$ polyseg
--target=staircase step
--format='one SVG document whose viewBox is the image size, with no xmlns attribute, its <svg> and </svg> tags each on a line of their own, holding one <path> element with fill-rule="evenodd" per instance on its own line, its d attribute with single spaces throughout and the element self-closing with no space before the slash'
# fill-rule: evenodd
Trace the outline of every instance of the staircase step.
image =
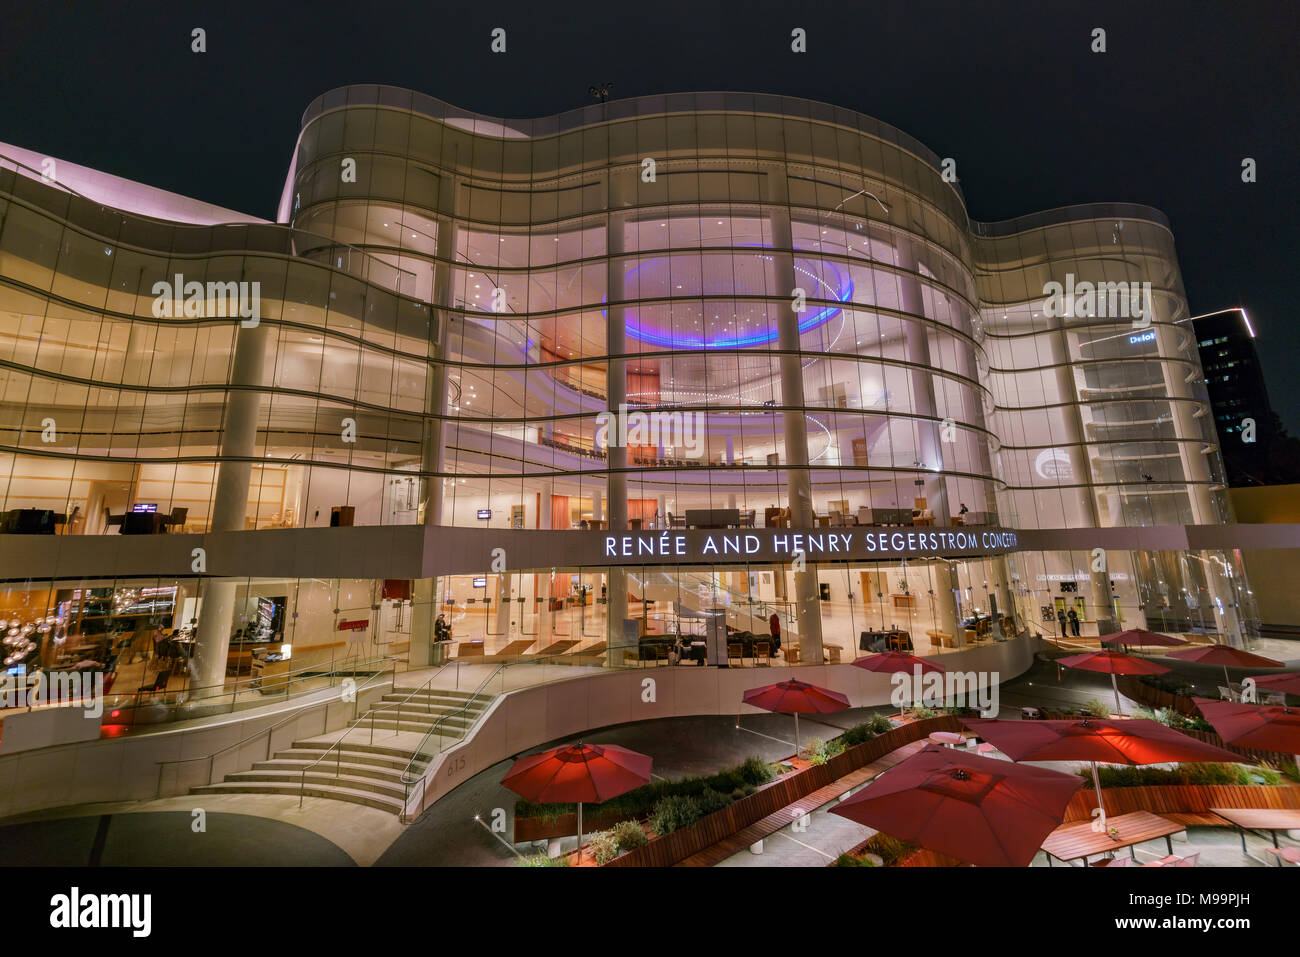
<svg viewBox="0 0 1300 957">
<path fill-rule="evenodd" d="M 400 802 L 405 796 L 405 789 L 399 784 L 388 784 L 368 778 L 334 774 L 331 770 L 324 769 L 306 773 L 306 782 L 310 787 L 323 785 L 373 793 L 389 797 Z M 304 780 L 301 771 L 288 770 L 284 771 L 265 770 L 236 772 L 225 777 L 225 783 L 284 783 L 295 787 Z"/>
<path fill-rule="evenodd" d="M 354 753 L 399 758 L 409 761 L 416 752 L 410 748 L 397 748 L 365 743 L 364 740 L 353 741 L 349 739 L 341 746 L 345 753 Z M 334 745 L 334 741 L 325 742 L 306 740 L 293 742 L 291 746 L 292 750 L 309 750 L 320 749 L 322 752 Z"/>
<path fill-rule="evenodd" d="M 433 731 L 434 722 L 423 723 L 414 721 L 403 720 L 399 722 L 393 719 L 377 719 L 373 724 L 375 731 L 397 731 L 423 735 Z M 439 736 L 448 737 L 461 737 L 470 726 L 468 723 L 453 723 L 449 722 L 442 724 L 439 730 Z M 369 721 L 365 727 L 370 727 Z"/>
<path fill-rule="evenodd" d="M 369 791 L 345 787 L 309 783 L 301 792 L 307 796 L 337 800 L 371 807 L 397 815 L 403 811 L 403 801 Z M 235 794 L 244 793 L 281 794 L 295 797 L 299 795 L 299 786 L 296 782 L 226 782 L 192 788 L 190 793 L 201 794 Z"/>
<path fill-rule="evenodd" d="M 408 695 L 424 695 L 443 696 L 462 700 L 466 700 L 474 696 L 474 692 L 462 690 L 437 688 L 396 688 L 392 688 L 392 693 L 404 697 Z"/>
<path fill-rule="evenodd" d="M 367 778 L 389 783 L 399 784 L 405 768 L 380 768 L 359 764 L 351 763 L 349 755 L 344 754 L 341 763 L 337 763 L 331 758 L 318 764 L 315 759 L 275 759 L 257 762 L 252 767 L 252 771 L 270 771 L 301 772 L 309 769 L 330 774 L 340 773 L 352 777 Z M 412 771 L 419 772 L 418 765 Z"/>
<path fill-rule="evenodd" d="M 367 754 L 360 753 L 344 746 L 344 761 L 356 765 L 363 765 L 379 769 L 386 769 L 400 772 L 405 769 L 410 760 L 409 756 L 402 757 Z M 276 752 L 273 756 L 273 760 L 288 761 L 303 761 L 310 763 L 323 756 L 327 748 L 323 745 L 318 747 L 294 748 Z M 423 762 L 417 762 L 417 766 Z"/>
</svg>

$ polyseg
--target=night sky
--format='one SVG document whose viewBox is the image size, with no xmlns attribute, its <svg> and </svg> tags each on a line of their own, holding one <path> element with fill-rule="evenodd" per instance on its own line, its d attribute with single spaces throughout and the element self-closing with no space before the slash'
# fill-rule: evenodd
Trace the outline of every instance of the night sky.
<svg viewBox="0 0 1300 957">
<path fill-rule="evenodd" d="M 303 110 L 314 96 L 339 85 L 373 82 L 413 88 L 475 111 L 508 118 L 547 115 L 586 104 L 590 84 L 613 80 L 615 98 L 676 91 L 745 90 L 803 96 L 862 111 L 909 132 L 942 156 L 954 156 L 971 217 L 991 221 L 1076 202 L 1134 201 L 1162 208 L 1171 219 L 1193 314 L 1244 304 L 1255 324 L 1273 404 L 1292 433 L 1300 432 L 1300 324 L 1285 291 L 1300 272 L 1299 4 L 1286 0 L 1068 2 L 1061 0 L 844 0 L 838 3 L 654 2 L 407 3 L 133 2 L 6 5 L 0 22 L 0 140 L 249 213 L 273 219 Z M 808 30 L 808 54 L 790 53 L 790 30 Z M 207 29 L 208 53 L 190 53 L 190 29 Z M 489 52 L 490 30 L 507 29 L 508 53 Z M 1089 52 L 1092 28 L 1106 28 L 1108 52 Z M 1241 182 L 1242 157 L 1258 161 L 1258 182 Z"/>
</svg>

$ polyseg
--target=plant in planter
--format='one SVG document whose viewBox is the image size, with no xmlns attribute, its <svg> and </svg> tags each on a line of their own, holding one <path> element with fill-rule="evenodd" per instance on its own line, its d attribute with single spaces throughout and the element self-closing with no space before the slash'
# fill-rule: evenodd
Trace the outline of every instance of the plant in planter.
<svg viewBox="0 0 1300 957">
<path fill-rule="evenodd" d="M 1111 717 L 1111 709 L 1103 702 L 1099 699 L 1093 698 L 1084 704 L 1082 711 L 1089 716 L 1106 719 Z"/>
<path fill-rule="evenodd" d="M 637 847 L 647 844 L 647 838 L 641 824 L 635 820 L 626 820 L 618 823 L 610 830 L 619 852 L 625 852 Z"/>
<path fill-rule="evenodd" d="M 876 855 L 856 855 L 845 853 L 839 856 L 831 866 L 840 867 L 874 867 L 879 866 L 873 858 Z"/>
<path fill-rule="evenodd" d="M 696 799 L 686 795 L 671 795 L 661 799 L 654 807 L 651 813 L 650 824 L 656 834 L 665 835 L 694 823 L 701 815 L 699 804 Z"/>
<path fill-rule="evenodd" d="M 613 830 L 597 831 L 589 836 L 587 844 L 587 850 L 598 865 L 604 865 L 618 856 L 619 846 Z"/>
<path fill-rule="evenodd" d="M 519 859 L 517 865 L 524 867 L 566 867 L 570 866 L 568 859 L 566 855 L 560 855 L 554 858 L 550 857 L 544 853 L 540 853 Z"/>
</svg>

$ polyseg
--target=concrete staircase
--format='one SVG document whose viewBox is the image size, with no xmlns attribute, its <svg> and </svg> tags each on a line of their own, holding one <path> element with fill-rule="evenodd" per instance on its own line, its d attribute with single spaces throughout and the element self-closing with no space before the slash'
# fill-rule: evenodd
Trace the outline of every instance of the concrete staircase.
<svg viewBox="0 0 1300 957">
<path fill-rule="evenodd" d="M 297 741 L 268 760 L 255 762 L 250 770 L 228 774 L 222 782 L 192 788 L 194 794 L 256 793 L 312 796 L 363 805 L 397 814 L 402 812 L 406 790 L 400 778 L 409 764 L 413 775 L 421 774 L 444 742 L 463 737 L 492 700 L 483 696 L 471 702 L 471 692 L 440 689 L 396 689 L 385 695 L 344 734 Z M 440 720 L 438 737 L 423 740 Z"/>
</svg>

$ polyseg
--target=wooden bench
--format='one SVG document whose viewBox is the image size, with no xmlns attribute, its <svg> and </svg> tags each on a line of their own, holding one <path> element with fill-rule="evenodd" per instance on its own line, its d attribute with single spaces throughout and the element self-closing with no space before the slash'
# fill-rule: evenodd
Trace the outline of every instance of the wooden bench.
<svg viewBox="0 0 1300 957">
<path fill-rule="evenodd" d="M 926 741 L 916 741 L 895 750 L 881 758 L 838 779 L 831 784 L 816 790 L 799 800 L 763 818 L 757 822 L 681 861 L 676 866 L 712 867 L 780 830 L 798 818 L 810 813 L 901 762 L 925 747 Z"/>
</svg>

